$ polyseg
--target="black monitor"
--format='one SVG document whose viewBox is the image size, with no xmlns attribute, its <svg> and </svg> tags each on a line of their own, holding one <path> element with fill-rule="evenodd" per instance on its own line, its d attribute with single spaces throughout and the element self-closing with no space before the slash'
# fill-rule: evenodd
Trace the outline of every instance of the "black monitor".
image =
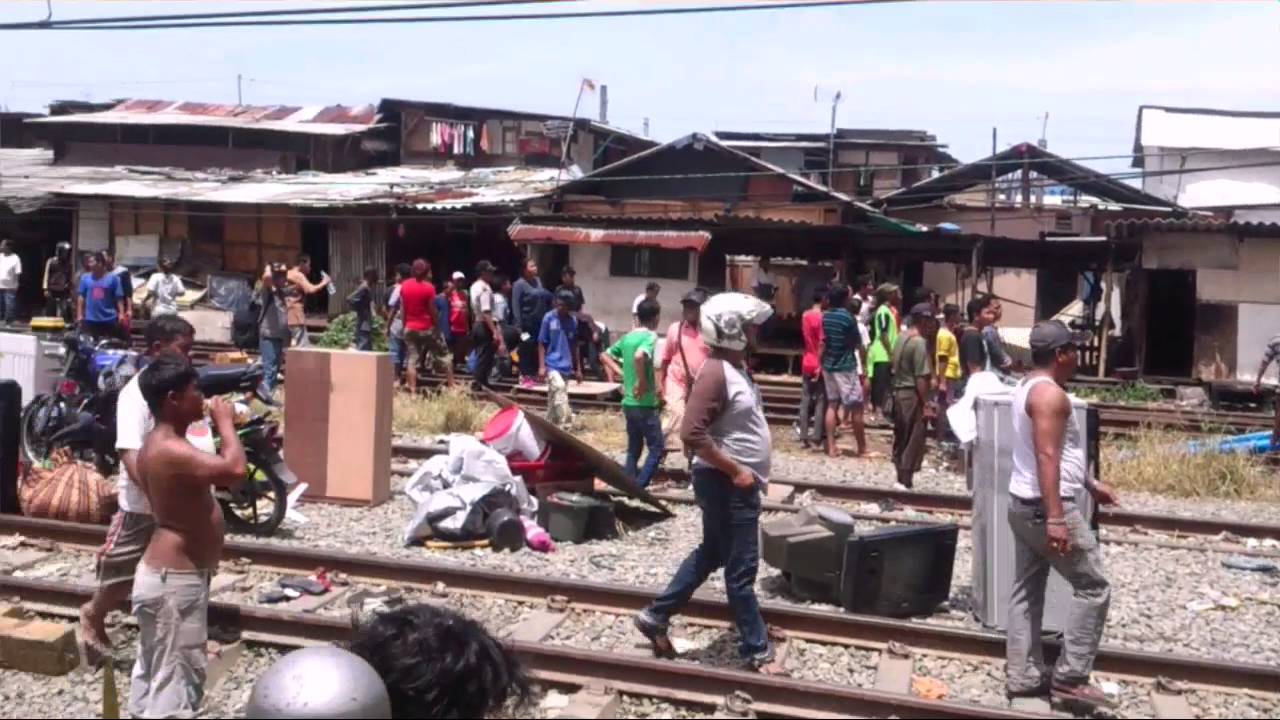
<svg viewBox="0 0 1280 720">
<path fill-rule="evenodd" d="M 906 617 L 930 614 L 949 597 L 959 527 L 952 524 L 890 527 L 848 538 L 845 548 L 840 594 L 841 605 L 850 612 L 892 617 Z"/>
</svg>

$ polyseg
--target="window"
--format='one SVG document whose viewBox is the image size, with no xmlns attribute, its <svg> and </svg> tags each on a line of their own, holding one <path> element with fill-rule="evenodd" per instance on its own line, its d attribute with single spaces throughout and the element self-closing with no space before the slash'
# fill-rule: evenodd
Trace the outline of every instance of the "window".
<svg viewBox="0 0 1280 720">
<path fill-rule="evenodd" d="M 689 275 L 689 251 L 655 248 L 624 246 L 612 246 L 610 258 L 610 275 L 616 277 L 638 277 L 686 280 Z"/>
</svg>

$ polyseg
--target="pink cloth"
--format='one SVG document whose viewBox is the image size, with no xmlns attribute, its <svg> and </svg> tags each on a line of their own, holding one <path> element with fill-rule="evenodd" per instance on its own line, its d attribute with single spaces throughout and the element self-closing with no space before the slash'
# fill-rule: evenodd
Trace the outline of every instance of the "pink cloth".
<svg viewBox="0 0 1280 720">
<path fill-rule="evenodd" d="M 695 376 L 706 360 L 709 351 L 701 336 L 700 330 L 696 327 L 691 327 L 681 321 L 672 323 L 667 332 L 661 362 L 667 374 L 663 391 L 664 397 L 685 397 L 690 383 L 686 383 L 685 360 L 687 360 L 689 371 Z M 685 356 L 681 357 L 681 345 Z"/>
</svg>

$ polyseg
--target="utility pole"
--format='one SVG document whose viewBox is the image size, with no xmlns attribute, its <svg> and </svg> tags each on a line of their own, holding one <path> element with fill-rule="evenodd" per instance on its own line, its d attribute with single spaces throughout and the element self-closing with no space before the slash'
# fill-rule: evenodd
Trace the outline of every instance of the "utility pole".
<svg viewBox="0 0 1280 720">
<path fill-rule="evenodd" d="M 650 136 L 650 120 L 647 116 L 643 120 L 643 136 L 647 138 Z"/>
<path fill-rule="evenodd" d="M 608 85 L 600 85 L 599 110 L 599 122 L 603 124 L 608 124 Z"/>
<path fill-rule="evenodd" d="M 829 159 L 827 183 L 828 187 L 834 187 L 835 151 L 835 143 L 837 116 L 837 107 L 842 97 L 842 93 L 838 90 L 833 98 L 832 103 L 829 143 Z"/>
<path fill-rule="evenodd" d="M 236 79 L 237 87 L 237 105 L 243 105 L 242 88 L 242 74 L 237 73 Z"/>
</svg>

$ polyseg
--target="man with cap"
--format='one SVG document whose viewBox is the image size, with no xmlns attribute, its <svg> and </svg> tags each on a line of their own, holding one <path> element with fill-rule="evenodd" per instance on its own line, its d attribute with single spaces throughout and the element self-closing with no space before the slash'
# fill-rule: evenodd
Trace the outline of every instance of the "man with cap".
<svg viewBox="0 0 1280 720">
<path fill-rule="evenodd" d="M 684 416 L 686 403 L 695 377 L 705 361 L 709 350 L 702 338 L 700 328 L 700 309 L 708 297 L 708 291 L 702 287 L 694 287 L 681 298 L 682 314 L 681 319 L 671 324 L 667 331 L 660 360 L 658 385 L 664 401 L 662 425 L 668 451 L 683 452 L 683 447 L 679 439 L 679 430 Z"/>
<path fill-rule="evenodd" d="M 746 371 L 747 348 L 754 343 L 759 326 L 772 315 L 771 305 L 744 293 L 728 292 L 714 295 L 701 306 L 701 333 L 711 353 L 694 380 L 681 429 L 683 445 L 694 453 L 693 488 L 702 513 L 702 542 L 682 563 L 665 591 L 634 618 L 637 629 L 652 643 L 656 655 L 672 657 L 675 653 L 668 631 L 670 618 L 682 609 L 715 569 L 724 568 L 726 592 L 738 632 L 740 657 L 753 669 L 770 674 L 780 673 L 754 589 L 759 559 L 758 543 L 761 497 L 771 469 L 771 434 L 763 413 L 760 391 Z"/>
<path fill-rule="evenodd" d="M 911 307 L 911 326 L 898 339 L 891 356 L 892 395 L 890 417 L 893 429 L 893 458 L 899 484 L 908 489 L 913 486 L 913 475 L 921 469 L 925 452 L 928 420 L 936 416 L 937 406 L 932 400 L 933 372 L 932 347 L 938 326 L 931 304 L 921 303 Z"/>
<path fill-rule="evenodd" d="M 1097 709 L 1115 707 L 1102 691 L 1089 682 L 1110 602 L 1110 585 L 1102 573 L 1099 543 L 1075 501 L 1081 489 L 1087 490 L 1100 505 L 1115 504 L 1117 495 L 1107 486 L 1089 477 L 1084 442 L 1069 398 L 1062 385 L 1074 375 L 1078 362 L 1078 349 L 1085 339 L 1058 321 L 1039 322 L 1032 330 L 1030 344 L 1034 369 L 1016 386 L 1011 404 L 1013 444 L 1008 520 L 1014 536 L 1014 573 L 1007 627 L 1007 693 L 1011 698 L 1050 695 L 1055 699 Z M 1068 621 L 1058 659 L 1051 676 L 1045 670 L 1041 642 L 1041 627 L 1047 578 L 1051 567 L 1070 583 L 1073 593 Z"/>
<path fill-rule="evenodd" d="M 487 260 L 481 260 L 477 265 L 477 278 L 470 287 L 470 299 L 472 315 L 474 319 L 472 330 L 473 346 L 478 354 L 473 377 L 473 389 L 490 389 L 490 375 L 496 361 L 497 354 L 506 352 L 505 342 L 495 319 L 492 284 L 495 267 Z"/>
<path fill-rule="evenodd" d="M 866 353 L 867 366 L 866 371 L 871 387 L 872 408 L 885 412 L 885 402 L 889 394 L 891 375 L 891 355 L 899 336 L 899 325 L 894 307 L 901 302 L 901 292 L 898 286 L 891 283 L 884 283 L 878 287 L 875 294 L 876 306 L 869 331 L 870 335 L 870 344 Z"/>
</svg>

